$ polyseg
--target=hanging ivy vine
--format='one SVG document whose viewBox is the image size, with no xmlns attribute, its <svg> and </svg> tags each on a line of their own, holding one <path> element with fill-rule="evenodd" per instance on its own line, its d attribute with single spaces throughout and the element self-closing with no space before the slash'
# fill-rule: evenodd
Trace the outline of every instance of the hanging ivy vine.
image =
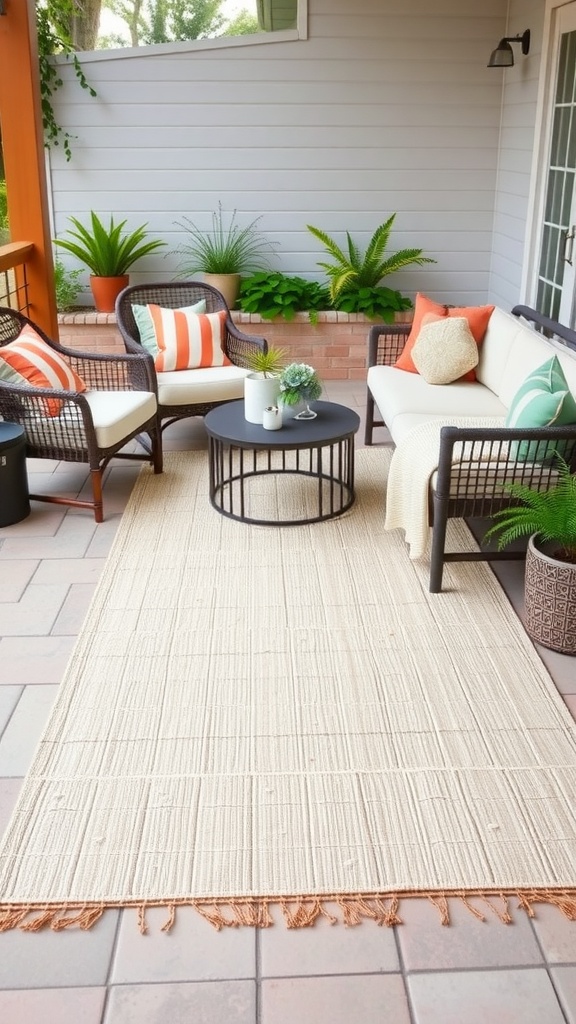
<svg viewBox="0 0 576 1024">
<path fill-rule="evenodd" d="M 53 105 L 54 94 L 63 84 L 58 68 L 51 58 L 57 54 L 66 54 L 72 61 L 76 78 L 80 86 L 93 97 L 97 95 L 85 76 L 72 44 L 70 32 L 71 19 L 74 13 L 73 0 L 37 0 L 36 13 L 39 59 L 41 103 L 45 142 L 48 148 L 62 144 L 67 161 L 71 159 L 72 152 L 70 143 L 73 136 L 59 124 L 55 116 Z"/>
</svg>

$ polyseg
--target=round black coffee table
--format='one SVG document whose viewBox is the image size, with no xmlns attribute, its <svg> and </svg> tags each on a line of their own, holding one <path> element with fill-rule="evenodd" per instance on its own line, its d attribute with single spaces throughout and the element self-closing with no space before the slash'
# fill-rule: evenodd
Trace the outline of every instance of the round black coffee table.
<svg viewBox="0 0 576 1024">
<path fill-rule="evenodd" d="M 298 525 L 332 519 L 348 510 L 354 502 L 354 436 L 360 424 L 359 416 L 347 407 L 331 402 L 316 401 L 313 406 L 318 415 L 314 420 L 286 419 L 280 430 L 268 430 L 244 419 L 244 401 L 240 400 L 220 405 L 207 414 L 204 420 L 209 439 L 210 502 L 218 512 L 233 519 L 261 525 Z M 290 474 L 313 479 L 315 484 L 312 497 L 308 496 L 305 505 L 292 511 L 288 517 L 279 509 L 277 518 L 259 516 L 254 507 L 258 502 L 258 497 L 247 500 L 247 490 L 256 479 L 272 475 L 283 476 Z"/>
</svg>

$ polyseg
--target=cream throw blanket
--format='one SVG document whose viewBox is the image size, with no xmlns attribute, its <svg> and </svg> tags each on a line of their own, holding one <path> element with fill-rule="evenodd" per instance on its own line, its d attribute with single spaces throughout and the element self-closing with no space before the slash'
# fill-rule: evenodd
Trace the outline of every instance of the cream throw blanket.
<svg viewBox="0 0 576 1024">
<path fill-rule="evenodd" d="M 430 529 L 428 499 L 430 479 L 438 466 L 441 427 L 455 425 L 453 418 L 432 420 L 414 427 L 397 446 L 392 457 L 387 488 L 385 530 L 404 529 L 406 542 L 409 546 L 409 557 L 414 560 L 426 557 L 430 538 Z M 503 417 L 469 417 L 458 419 L 458 426 L 471 428 L 480 427 L 496 428 L 504 425 Z M 454 448 L 455 457 L 461 452 L 463 446 L 458 443 Z"/>
</svg>

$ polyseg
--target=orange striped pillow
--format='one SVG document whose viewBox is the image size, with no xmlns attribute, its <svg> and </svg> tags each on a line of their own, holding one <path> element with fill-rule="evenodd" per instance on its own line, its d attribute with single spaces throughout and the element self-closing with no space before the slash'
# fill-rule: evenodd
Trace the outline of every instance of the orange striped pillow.
<svg viewBox="0 0 576 1024">
<path fill-rule="evenodd" d="M 34 387 L 62 389 L 77 392 L 83 392 L 87 389 L 85 383 L 62 356 L 48 345 L 43 340 L 30 326 L 26 325 L 15 340 L 0 348 L 0 379 L 9 383 L 28 384 Z M 46 400 L 47 415 L 58 416 L 63 403 L 56 399 L 50 398 Z"/>
<path fill-rule="evenodd" d="M 153 321 L 159 351 L 155 359 L 155 366 L 158 371 L 163 371 L 232 365 L 222 347 L 224 325 L 227 314 L 225 310 L 210 314 L 196 313 L 186 309 L 172 310 L 148 303 L 147 309 Z"/>
</svg>

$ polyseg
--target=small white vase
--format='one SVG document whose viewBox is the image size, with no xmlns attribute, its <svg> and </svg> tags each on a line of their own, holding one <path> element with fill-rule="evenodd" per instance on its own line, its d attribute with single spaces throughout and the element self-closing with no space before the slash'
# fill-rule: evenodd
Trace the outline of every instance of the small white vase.
<svg viewBox="0 0 576 1024">
<path fill-rule="evenodd" d="M 277 405 L 280 386 L 279 377 L 264 377 L 258 373 L 251 373 L 245 378 L 244 387 L 244 408 L 246 421 L 262 425 L 263 419 L 263 413 L 265 408 Z"/>
<path fill-rule="evenodd" d="M 278 405 L 264 408 L 263 416 L 263 420 L 262 424 L 265 430 L 279 430 L 282 426 L 282 412 Z"/>
</svg>

